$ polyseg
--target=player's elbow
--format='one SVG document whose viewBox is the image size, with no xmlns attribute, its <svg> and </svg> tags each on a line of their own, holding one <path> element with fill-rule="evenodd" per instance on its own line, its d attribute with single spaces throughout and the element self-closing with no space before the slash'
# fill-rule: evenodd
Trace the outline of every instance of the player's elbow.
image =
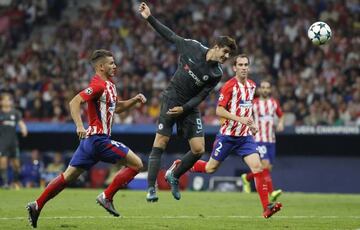
<svg viewBox="0 0 360 230">
<path fill-rule="evenodd" d="M 141 171 L 143 168 L 144 167 L 142 161 L 140 160 L 139 162 L 138 160 L 134 166 L 134 169 L 138 171 Z"/>
<path fill-rule="evenodd" d="M 77 103 L 76 102 L 75 96 L 69 103 L 70 108 L 74 107 Z"/>
<path fill-rule="evenodd" d="M 69 103 L 70 109 L 75 107 L 79 107 L 80 105 L 83 101 L 81 97 L 81 96 L 78 95 L 74 97 Z"/>
</svg>

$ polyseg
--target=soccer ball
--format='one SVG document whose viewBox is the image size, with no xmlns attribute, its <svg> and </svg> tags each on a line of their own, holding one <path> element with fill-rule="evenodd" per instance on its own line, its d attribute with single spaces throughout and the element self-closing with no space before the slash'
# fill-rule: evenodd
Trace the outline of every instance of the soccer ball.
<svg viewBox="0 0 360 230">
<path fill-rule="evenodd" d="M 316 45 L 322 45 L 327 43 L 330 39 L 332 35 L 332 33 L 330 27 L 325 23 L 320 21 L 312 24 L 308 30 L 308 36 L 312 43 Z"/>
</svg>

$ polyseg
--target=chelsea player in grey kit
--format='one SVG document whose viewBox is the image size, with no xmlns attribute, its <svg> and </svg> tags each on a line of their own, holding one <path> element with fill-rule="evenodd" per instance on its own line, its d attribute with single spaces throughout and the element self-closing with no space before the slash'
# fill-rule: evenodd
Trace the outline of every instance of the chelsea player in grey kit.
<svg viewBox="0 0 360 230">
<path fill-rule="evenodd" d="M 198 159 L 200 159 L 205 150 L 205 143 L 202 122 L 200 113 L 197 107 L 209 94 L 218 83 L 223 75 L 221 64 L 231 57 L 230 56 L 236 52 L 237 47 L 234 39 L 226 36 L 221 36 L 215 39 L 214 45 L 209 49 L 196 40 L 182 38 L 161 23 L 152 15 L 150 10 L 146 3 L 142 2 L 139 7 L 139 11 L 142 17 L 164 38 L 175 45 L 180 56 L 177 69 L 168 86 L 162 94 L 161 110 L 158 121 L 158 126 L 152 150 L 149 157 L 148 168 L 148 192 L 146 198 L 148 202 L 156 202 L 158 198 L 155 187 L 156 179 L 161 163 L 161 156 L 166 147 L 172 133 L 172 129 L 175 123 L 176 123 L 178 133 L 188 140 L 190 147 L 190 151 L 188 152 L 167 171 L 165 178 L 170 185 L 174 198 L 180 200 L 180 194 L 178 186 L 178 181 L 181 175 L 188 171 Z"/>
<path fill-rule="evenodd" d="M 7 173 L 8 163 L 10 163 L 13 169 L 13 184 L 16 189 L 20 188 L 19 176 L 20 174 L 20 162 L 19 157 L 20 157 L 18 140 L 16 130 L 17 125 L 19 125 L 20 131 L 23 137 L 26 137 L 28 133 L 27 128 L 25 123 L 22 119 L 20 112 L 14 108 L 14 103 L 11 94 L 3 93 L 0 98 L 0 150 L 0 175 L 4 188 L 9 188 Z"/>
</svg>

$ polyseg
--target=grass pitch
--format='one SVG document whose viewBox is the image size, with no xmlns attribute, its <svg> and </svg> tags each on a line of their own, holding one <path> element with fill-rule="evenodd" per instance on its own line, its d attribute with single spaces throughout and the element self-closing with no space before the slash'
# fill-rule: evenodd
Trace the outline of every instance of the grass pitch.
<svg viewBox="0 0 360 230">
<path fill-rule="evenodd" d="M 65 189 L 64 191 L 48 203 L 43 210 L 38 222 L 38 229 L 95 229 L 99 230 L 106 229 L 197 229 L 302 229 L 327 229 L 345 229 L 360 230 L 360 195 L 326 194 L 285 193 L 279 199 L 283 204 L 283 209 L 270 219 L 265 219 L 261 216 L 262 211 L 259 199 L 256 193 L 252 194 L 212 192 L 182 192 L 182 199 L 178 201 L 174 200 L 169 192 L 159 192 L 159 203 L 146 203 L 144 191 L 136 191 L 120 190 L 114 199 L 114 205 L 121 214 L 120 218 L 112 217 L 101 207 L 95 203 L 95 198 L 102 191 L 87 189 Z M 30 229 L 27 218 L 26 204 L 38 196 L 42 190 L 38 189 L 24 189 L 19 191 L 9 190 L 0 190 L 0 229 Z"/>
</svg>

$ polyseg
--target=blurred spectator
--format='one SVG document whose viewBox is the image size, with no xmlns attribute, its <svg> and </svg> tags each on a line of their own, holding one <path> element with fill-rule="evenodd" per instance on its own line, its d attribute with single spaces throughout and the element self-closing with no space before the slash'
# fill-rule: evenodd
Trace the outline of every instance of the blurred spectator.
<svg viewBox="0 0 360 230">
<path fill-rule="evenodd" d="M 147 112 L 151 118 L 152 118 L 154 122 L 156 121 L 159 115 L 160 111 L 160 103 L 158 98 L 154 97 L 153 97 L 150 102 L 150 104 L 148 108 L 148 112 Z"/>
<path fill-rule="evenodd" d="M 251 55 L 250 78 L 257 83 L 262 79 L 271 80 L 276 88 L 273 92 L 285 108 L 285 125 L 320 124 L 336 125 L 340 124 L 353 125 L 360 123 L 359 101 L 360 87 L 360 41 L 359 2 L 351 0 L 337 1 L 287 1 L 283 0 L 273 1 L 190 1 L 160 0 L 152 1 L 154 13 L 178 34 L 186 38 L 191 34 L 196 39 L 203 42 L 209 37 L 220 35 L 230 35 L 236 38 L 240 51 Z M 155 34 L 151 32 L 145 23 L 141 23 L 137 10 L 137 1 L 98 0 L 84 6 L 74 0 L 68 10 L 66 0 L 56 1 L 19 1 L 0 9 L 0 52 L 5 55 L 0 56 L 0 91 L 13 91 L 27 120 L 63 122 L 69 121 L 68 100 L 82 88 L 86 86 L 92 71 L 87 59 L 91 51 L 99 47 L 112 50 L 116 58 L 119 69 L 115 81 L 120 97 L 127 98 L 137 92 L 143 92 L 148 99 L 148 104 L 121 115 L 114 121 L 128 124 L 133 123 L 151 123 L 157 109 L 153 102 L 153 98 L 160 99 L 159 93 L 168 83 L 177 66 L 175 49 L 167 45 Z M 333 36 L 329 44 L 319 47 L 313 46 L 307 37 L 307 28 L 318 19 L 328 23 L 332 29 Z M 205 123 L 214 123 L 212 107 L 216 104 L 217 93 L 220 87 L 215 91 L 201 107 Z M 224 76 L 219 86 L 233 75 L 230 61 L 224 65 Z M 66 18 L 62 16 L 64 11 L 68 11 Z M 41 29 L 46 24 L 46 30 Z"/>
<path fill-rule="evenodd" d="M 65 166 L 62 154 L 63 153 L 57 152 L 53 154 L 53 161 L 49 164 L 47 166 L 41 175 L 41 187 L 45 187 L 48 183 L 58 175 L 65 170 Z"/>
<path fill-rule="evenodd" d="M 30 160 L 29 158 L 23 163 L 21 173 L 22 182 L 24 186 L 28 188 L 35 187 L 39 187 L 40 185 L 41 174 L 42 174 L 44 167 L 42 160 L 40 156 L 40 152 L 36 149 L 35 149 L 31 151 L 30 156 Z"/>
</svg>

